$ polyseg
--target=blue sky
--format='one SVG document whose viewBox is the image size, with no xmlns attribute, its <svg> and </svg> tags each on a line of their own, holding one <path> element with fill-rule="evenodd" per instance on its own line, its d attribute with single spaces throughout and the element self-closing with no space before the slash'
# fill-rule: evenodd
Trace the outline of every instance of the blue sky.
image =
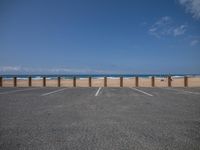
<svg viewBox="0 0 200 150">
<path fill-rule="evenodd" d="M 83 74 L 98 73 L 102 74 L 119 73 L 141 74 L 148 73 L 158 74 L 165 73 L 200 73 L 200 0 L 194 0 L 130 0 L 62 0 L 27 0 L 0 0 L 0 74 L 58 74 L 79 73 Z"/>
</svg>

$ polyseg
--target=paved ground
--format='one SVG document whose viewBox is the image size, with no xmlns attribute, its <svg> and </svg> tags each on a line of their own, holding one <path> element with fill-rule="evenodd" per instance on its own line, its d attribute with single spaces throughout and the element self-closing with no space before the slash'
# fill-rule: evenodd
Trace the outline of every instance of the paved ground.
<svg viewBox="0 0 200 150">
<path fill-rule="evenodd" d="M 20 149 L 47 150 L 61 150 L 65 149 L 80 150 L 132 150 L 136 149 L 141 150 L 166 150 L 164 149 L 174 150 L 178 149 L 183 150 L 200 150 L 200 88 L 109 88 L 0 88 L 0 149 L 5 150 L 9 149 L 16 150 Z"/>
</svg>

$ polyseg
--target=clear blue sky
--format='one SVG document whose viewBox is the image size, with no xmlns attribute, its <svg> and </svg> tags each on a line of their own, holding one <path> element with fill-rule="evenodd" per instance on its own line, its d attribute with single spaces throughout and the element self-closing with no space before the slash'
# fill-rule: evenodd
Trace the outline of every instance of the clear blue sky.
<svg viewBox="0 0 200 150">
<path fill-rule="evenodd" d="M 30 0 L 0 0 L 0 74 L 35 73 L 96 73 L 178 73 L 200 73 L 200 0 L 100 0 Z"/>
</svg>

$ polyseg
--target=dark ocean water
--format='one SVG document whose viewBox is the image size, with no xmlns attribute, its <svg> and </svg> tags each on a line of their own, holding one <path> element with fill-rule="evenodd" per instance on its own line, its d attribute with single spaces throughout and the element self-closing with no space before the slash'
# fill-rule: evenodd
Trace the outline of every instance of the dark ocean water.
<svg viewBox="0 0 200 150">
<path fill-rule="evenodd" d="M 60 77 L 66 79 L 71 79 L 75 76 L 79 79 L 91 77 L 94 78 L 99 78 L 106 77 L 115 78 L 122 77 L 129 78 L 138 76 L 139 77 L 148 78 L 153 76 L 158 77 L 165 77 L 169 76 L 169 75 L 173 77 L 177 77 L 178 79 L 178 77 L 189 76 L 200 76 L 199 74 L 89 74 L 91 75 L 87 74 L 75 74 L 73 75 L 0 75 L 1 76 L 5 79 L 13 79 L 13 77 L 17 77 L 19 79 L 26 79 L 30 76 L 34 79 L 41 79 L 42 77 L 46 77 L 48 79 L 57 79 L 55 78 Z"/>
</svg>

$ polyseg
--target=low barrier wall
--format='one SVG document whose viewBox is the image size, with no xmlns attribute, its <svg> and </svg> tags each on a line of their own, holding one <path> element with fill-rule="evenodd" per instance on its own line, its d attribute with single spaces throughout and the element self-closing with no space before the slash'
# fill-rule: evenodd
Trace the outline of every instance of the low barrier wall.
<svg viewBox="0 0 200 150">
<path fill-rule="evenodd" d="M 13 77 L 13 79 L 5 79 L 2 77 L 0 77 L 0 87 L 200 87 L 200 77 L 189 77 L 185 76 L 185 77 L 174 78 L 170 76 L 166 77 L 161 77 L 163 78 L 154 77 L 149 78 L 139 77 L 134 77 L 130 78 L 124 77 L 114 78 L 114 79 L 109 77 L 99 78 L 94 78 L 90 77 L 81 79 L 74 77 L 71 79 L 66 79 L 61 77 L 57 77 L 57 79 L 49 79 L 45 77 L 35 80 L 34 78 L 30 77 L 26 79 L 18 79 L 17 77 Z"/>
</svg>

